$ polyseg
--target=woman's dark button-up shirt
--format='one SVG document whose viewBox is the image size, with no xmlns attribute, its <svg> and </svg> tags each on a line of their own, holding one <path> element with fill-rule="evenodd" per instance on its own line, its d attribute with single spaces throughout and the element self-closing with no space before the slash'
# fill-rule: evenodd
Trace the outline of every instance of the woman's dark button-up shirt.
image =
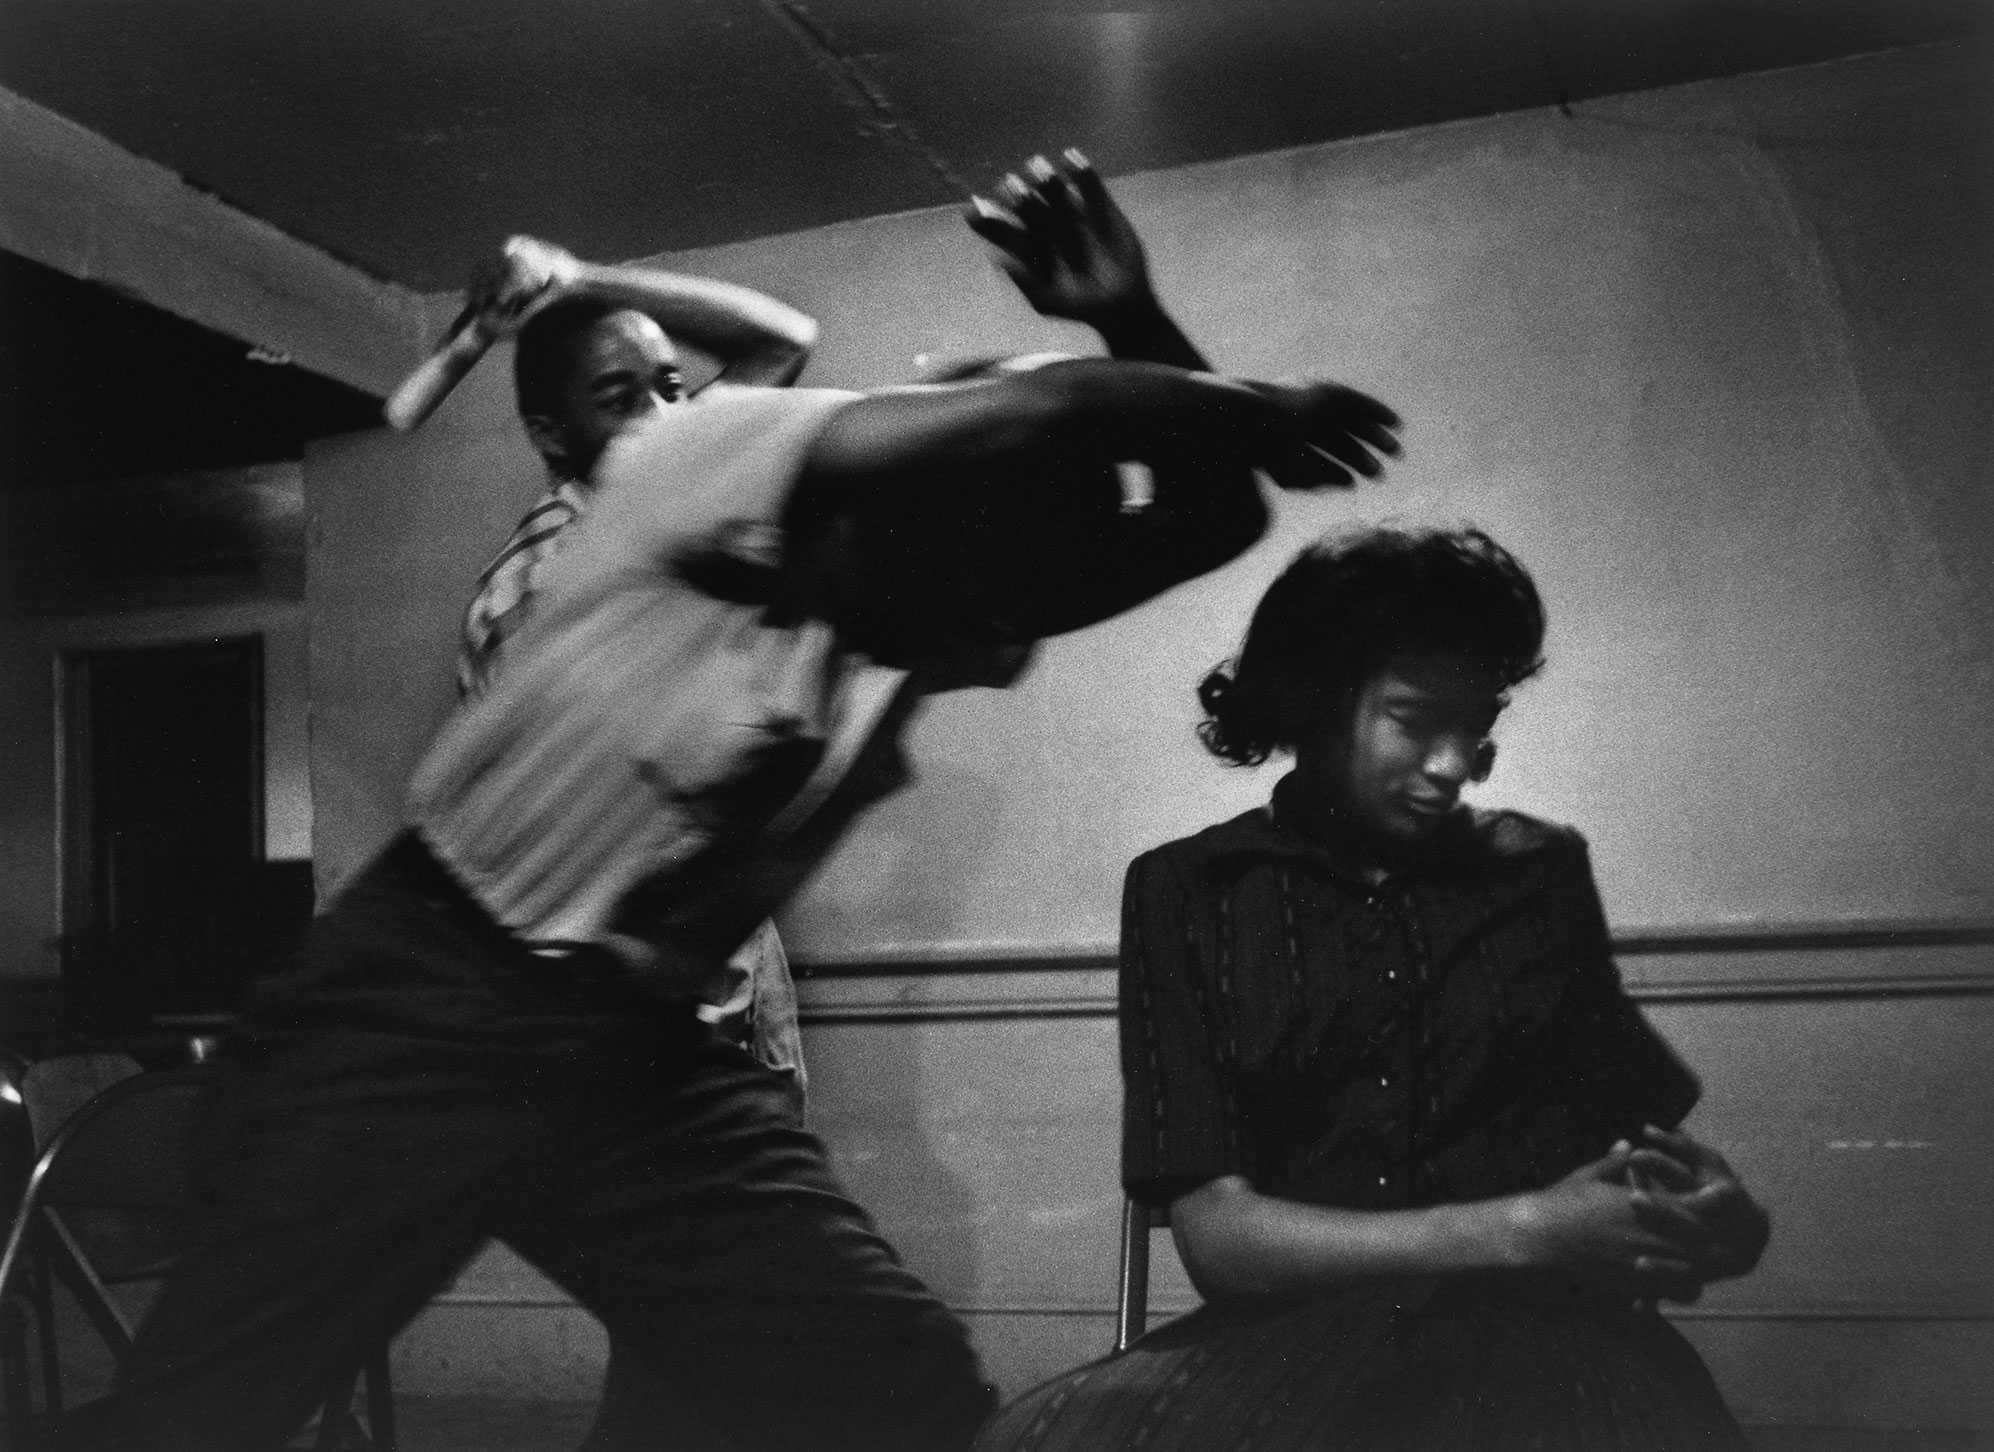
<svg viewBox="0 0 1994 1452">
<path fill-rule="evenodd" d="M 1135 1198 L 1163 1204 L 1219 1175 L 1241 1174 L 1264 1193 L 1354 1208 L 1389 1209 L 1479 1198 L 1542 1187 L 1649 1123 L 1675 1125 L 1696 1101 L 1696 1083 L 1622 992 L 1584 842 L 1576 831 L 1510 812 L 1462 814 L 1456 831 L 1416 869 L 1374 880 L 1338 851 L 1331 831 L 1304 836 L 1280 824 L 1301 819 L 1277 787 L 1274 804 L 1139 856 L 1126 877 L 1121 958 L 1121 1035 L 1125 1083 L 1124 1182 Z"/>
</svg>

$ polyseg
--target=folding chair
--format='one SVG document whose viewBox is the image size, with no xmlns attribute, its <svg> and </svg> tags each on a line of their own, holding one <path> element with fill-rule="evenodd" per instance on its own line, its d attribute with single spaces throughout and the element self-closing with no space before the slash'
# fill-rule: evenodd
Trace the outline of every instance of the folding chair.
<svg viewBox="0 0 1994 1452">
<path fill-rule="evenodd" d="M 1152 1231 L 1169 1226 L 1168 1207 L 1147 1206 L 1125 1197 L 1121 1229 L 1117 1323 L 1113 1352 L 1118 1354 L 1126 1351 L 1147 1329 L 1150 1240 Z"/>
<path fill-rule="evenodd" d="M 49 1275 L 69 1289 L 92 1326 L 120 1359 L 130 1351 L 136 1324 L 112 1288 L 162 1278 L 186 1247 L 194 1216 L 187 1150 L 201 1099 L 216 1075 L 211 1067 L 194 1067 L 134 1075 L 114 1083 L 69 1116 L 42 1150 L 26 1180 L 0 1259 L 0 1305 L 7 1304 L 35 1260 L 45 1258 Z M 349 1408 L 362 1373 L 367 1383 L 369 1446 L 392 1452 L 396 1442 L 385 1343 L 368 1351 L 363 1368 L 342 1374 L 329 1390 L 315 1445 L 323 1450 L 349 1445 L 354 1428 Z M 53 1384 L 45 1405 L 51 1413 L 61 1410 L 60 1384 Z"/>
<path fill-rule="evenodd" d="M 117 1052 L 89 1052 L 63 1054 L 28 1062 L 21 1072 L 21 1095 L 37 1151 L 44 1149 L 75 1112 L 114 1084 L 144 1072 L 142 1064 L 130 1055 Z"/>
<path fill-rule="evenodd" d="M 25 1439 L 30 1409 L 29 1323 L 32 1319 L 46 1347 L 53 1330 L 52 1305 L 30 1285 L 17 1294 L 0 1297 L 0 1398 L 4 1399 L 7 1446 L 20 1446 Z M 17 1204 L 35 1159 L 33 1134 L 20 1085 L 28 1062 L 10 1051 L 0 1050 L 0 1204 Z M 49 1359 L 45 1357 L 44 1376 L 53 1374 Z"/>
</svg>

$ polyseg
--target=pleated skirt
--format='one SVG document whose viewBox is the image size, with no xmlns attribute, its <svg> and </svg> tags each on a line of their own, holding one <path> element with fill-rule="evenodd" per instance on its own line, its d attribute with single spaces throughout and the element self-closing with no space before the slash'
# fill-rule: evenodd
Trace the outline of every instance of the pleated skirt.
<svg viewBox="0 0 1994 1452">
<path fill-rule="evenodd" d="M 1604 1304 L 1593 1296 L 1541 1288 L 1401 1279 L 1271 1308 L 1204 1308 L 1152 1332 L 1127 1351 L 1046 1382 L 1004 1409 L 977 1440 L 978 1452 L 1293 1452 L 1334 1448 L 1342 1452 L 1511 1452 L 1738 1452 L 1747 1445 L 1700 1358 L 1675 1329 L 1653 1311 Z"/>
</svg>

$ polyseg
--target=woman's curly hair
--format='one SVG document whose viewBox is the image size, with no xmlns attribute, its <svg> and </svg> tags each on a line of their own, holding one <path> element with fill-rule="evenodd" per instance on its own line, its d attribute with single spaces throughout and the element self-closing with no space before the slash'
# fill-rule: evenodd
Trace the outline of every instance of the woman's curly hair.
<svg viewBox="0 0 1994 1452">
<path fill-rule="evenodd" d="M 1208 750 L 1230 764 L 1255 766 L 1295 741 L 1294 703 L 1307 700 L 1311 709 L 1347 710 L 1366 683 L 1396 660 L 1417 655 L 1466 655 L 1491 665 L 1505 690 L 1539 671 L 1546 624 L 1542 601 L 1528 572 L 1482 530 L 1375 526 L 1325 537 L 1304 549 L 1269 587 L 1254 613 L 1238 655 L 1209 672 L 1197 690 L 1206 715 L 1197 732 Z"/>
</svg>

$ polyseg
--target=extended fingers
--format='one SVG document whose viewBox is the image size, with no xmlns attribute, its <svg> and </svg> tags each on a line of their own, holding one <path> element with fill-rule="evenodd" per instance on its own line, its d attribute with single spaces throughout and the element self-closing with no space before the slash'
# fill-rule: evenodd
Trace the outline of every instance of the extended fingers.
<svg viewBox="0 0 1994 1452">
<path fill-rule="evenodd" d="M 1399 425 L 1398 415 L 1386 405 L 1358 391 L 1337 385 L 1326 385 L 1319 388 L 1310 403 L 1307 430 L 1311 442 L 1328 451 L 1353 470 L 1367 477 L 1376 477 L 1384 471 L 1380 457 L 1395 458 L 1402 452 L 1395 430 Z"/>
<path fill-rule="evenodd" d="M 1089 159 L 1076 148 L 1068 148 L 1061 154 L 1068 176 L 1082 204 L 1091 211 L 1105 211 L 1114 205 L 1102 178 Z"/>
<path fill-rule="evenodd" d="M 1075 261 L 1081 252 L 1086 221 L 1083 215 L 1081 196 L 1069 178 L 1042 155 L 1034 155 L 1024 166 L 1026 181 L 1016 183 L 1030 199 L 1021 209 L 1021 218 L 1059 254 Z"/>
<path fill-rule="evenodd" d="M 1376 478 L 1383 474 L 1384 466 L 1364 440 L 1348 432 L 1318 432 L 1310 441 L 1313 446 L 1330 454 L 1348 468 L 1367 478 Z M 1395 446 L 1390 452 L 1396 452 Z"/>
<path fill-rule="evenodd" d="M 1062 184 L 1056 174 L 1045 175 L 1050 169 L 1043 157 L 1034 157 L 1024 168 L 1025 176 L 1016 172 L 1008 173 L 999 184 L 1000 197 L 1017 215 L 1022 225 L 1031 230 L 1044 230 L 1055 216 L 1057 187 Z"/>
<path fill-rule="evenodd" d="M 980 196 L 972 196 L 964 214 L 965 222 L 975 233 L 996 250 L 999 262 L 1014 279 L 1021 280 L 1043 273 L 1051 254 L 1044 241 L 1022 225 L 1014 213 Z"/>
<path fill-rule="evenodd" d="M 1329 453 L 1313 444 L 1304 444 L 1288 459 L 1268 471 L 1276 484 L 1287 490 L 1310 491 L 1327 488 L 1350 488 L 1355 482 L 1349 470 L 1344 467 Z"/>
<path fill-rule="evenodd" d="M 1341 385 L 1330 385 L 1325 392 L 1325 401 L 1328 408 L 1347 429 L 1380 439 L 1387 452 L 1397 453 L 1398 444 L 1393 432 L 1403 427 L 1402 419 L 1389 405 L 1361 391 Z"/>
</svg>

